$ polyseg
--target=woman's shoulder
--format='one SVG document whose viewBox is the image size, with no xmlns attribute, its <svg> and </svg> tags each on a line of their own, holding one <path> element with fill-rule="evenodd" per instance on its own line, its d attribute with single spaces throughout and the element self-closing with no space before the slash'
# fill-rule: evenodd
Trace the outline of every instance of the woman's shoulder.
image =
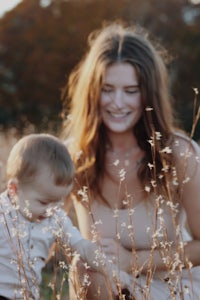
<svg viewBox="0 0 200 300">
<path fill-rule="evenodd" d="M 179 156 L 182 152 L 182 154 L 187 153 L 187 155 L 192 154 L 200 155 L 200 146 L 198 142 L 197 142 L 189 136 L 184 132 L 180 131 L 177 131 L 173 133 L 173 140 L 172 147 L 175 154 L 179 154 Z"/>
<path fill-rule="evenodd" d="M 184 132 L 175 132 L 174 135 L 172 146 L 172 150 L 176 161 L 176 165 L 181 173 L 186 171 L 187 169 L 187 174 L 192 177 L 200 166 L 200 147 L 198 143 Z"/>
</svg>

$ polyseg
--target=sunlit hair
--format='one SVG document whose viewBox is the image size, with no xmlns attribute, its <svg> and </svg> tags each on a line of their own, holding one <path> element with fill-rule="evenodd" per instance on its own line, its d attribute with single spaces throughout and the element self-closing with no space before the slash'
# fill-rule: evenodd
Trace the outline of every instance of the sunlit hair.
<svg viewBox="0 0 200 300">
<path fill-rule="evenodd" d="M 62 136 L 73 139 L 70 149 L 76 168 L 78 181 L 83 185 L 87 185 L 95 192 L 99 193 L 99 181 L 104 171 L 105 147 L 109 142 L 104 125 L 102 125 L 99 104 L 99 100 L 103 78 L 107 67 L 117 62 L 125 62 L 130 64 L 136 69 L 142 100 L 142 116 L 134 128 L 133 131 L 137 139 L 138 145 L 145 151 L 146 155 L 144 162 L 138 171 L 138 175 L 141 181 L 144 185 L 152 179 L 151 170 L 147 167 L 147 163 L 156 162 L 157 179 L 165 185 L 164 181 L 159 174 L 163 168 L 160 150 L 165 147 L 170 145 L 173 134 L 173 117 L 168 90 L 168 77 L 166 67 L 160 51 L 149 40 L 147 35 L 139 28 L 126 27 L 118 22 L 104 27 L 99 31 L 92 32 L 89 37 L 89 48 L 86 54 L 70 75 L 67 87 L 67 98 L 66 96 L 66 88 L 63 93 L 63 99 L 70 104 L 69 115 L 68 120 L 65 122 Z M 164 160 L 172 164 L 173 156 L 165 154 Z M 149 140 L 154 140 L 154 149 L 152 158 L 152 150 Z M 158 132 L 161 134 L 161 139 L 154 139 Z M 78 155 L 81 150 L 82 155 Z M 87 172 L 87 178 L 84 176 Z"/>
<path fill-rule="evenodd" d="M 10 153 L 8 158 L 7 165 L 7 179 L 16 178 L 20 184 L 24 184 L 31 183 L 34 179 L 39 174 L 42 167 L 48 167 L 50 172 L 54 179 L 55 185 L 62 185 L 71 183 L 73 179 L 74 173 L 74 166 L 70 156 L 67 149 L 64 144 L 55 137 L 51 135 L 47 134 L 31 134 L 22 138 L 15 144 Z M 48 185 L 48 181 L 46 184 Z"/>
</svg>

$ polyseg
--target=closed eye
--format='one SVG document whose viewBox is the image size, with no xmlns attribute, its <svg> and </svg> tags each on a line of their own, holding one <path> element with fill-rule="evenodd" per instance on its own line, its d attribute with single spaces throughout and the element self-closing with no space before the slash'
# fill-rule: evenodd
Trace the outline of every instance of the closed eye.
<svg viewBox="0 0 200 300">
<path fill-rule="evenodd" d="M 105 93 L 109 93 L 113 92 L 113 88 L 110 86 L 103 86 L 101 90 L 103 90 L 101 91 Z"/>
<path fill-rule="evenodd" d="M 64 199 L 57 199 L 55 200 L 47 200 L 49 201 L 38 200 L 39 203 L 43 206 L 54 205 L 58 205 L 62 204 L 63 200 Z"/>
<path fill-rule="evenodd" d="M 139 89 L 137 88 L 129 88 L 124 90 L 126 91 L 125 92 L 128 94 L 134 94 L 139 92 Z"/>
<path fill-rule="evenodd" d="M 44 206 L 49 204 L 49 202 L 41 201 L 43 200 L 38 200 L 39 203 Z"/>
</svg>

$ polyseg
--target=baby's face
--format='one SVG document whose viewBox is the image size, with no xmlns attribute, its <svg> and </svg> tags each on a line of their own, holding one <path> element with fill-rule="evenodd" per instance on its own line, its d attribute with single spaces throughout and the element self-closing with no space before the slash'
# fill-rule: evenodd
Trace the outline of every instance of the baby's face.
<svg viewBox="0 0 200 300">
<path fill-rule="evenodd" d="M 25 186 L 18 186 L 18 190 L 17 201 L 16 199 L 20 211 L 23 215 L 25 217 L 31 221 L 40 221 L 52 215 L 53 209 L 64 204 L 64 199 L 70 192 L 72 188 L 72 184 L 67 186 L 59 186 L 55 185 L 53 178 L 50 174 L 48 168 L 42 168 L 39 175 L 30 183 Z"/>
</svg>

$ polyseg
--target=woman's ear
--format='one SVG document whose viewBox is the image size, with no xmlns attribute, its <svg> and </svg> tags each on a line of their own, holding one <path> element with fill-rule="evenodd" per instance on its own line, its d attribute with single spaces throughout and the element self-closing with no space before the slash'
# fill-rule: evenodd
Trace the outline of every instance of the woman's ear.
<svg viewBox="0 0 200 300">
<path fill-rule="evenodd" d="M 18 184 L 17 179 L 16 179 L 12 178 L 14 179 L 10 179 L 7 184 L 8 194 L 9 192 L 10 197 L 15 197 L 17 195 L 18 191 Z"/>
</svg>

